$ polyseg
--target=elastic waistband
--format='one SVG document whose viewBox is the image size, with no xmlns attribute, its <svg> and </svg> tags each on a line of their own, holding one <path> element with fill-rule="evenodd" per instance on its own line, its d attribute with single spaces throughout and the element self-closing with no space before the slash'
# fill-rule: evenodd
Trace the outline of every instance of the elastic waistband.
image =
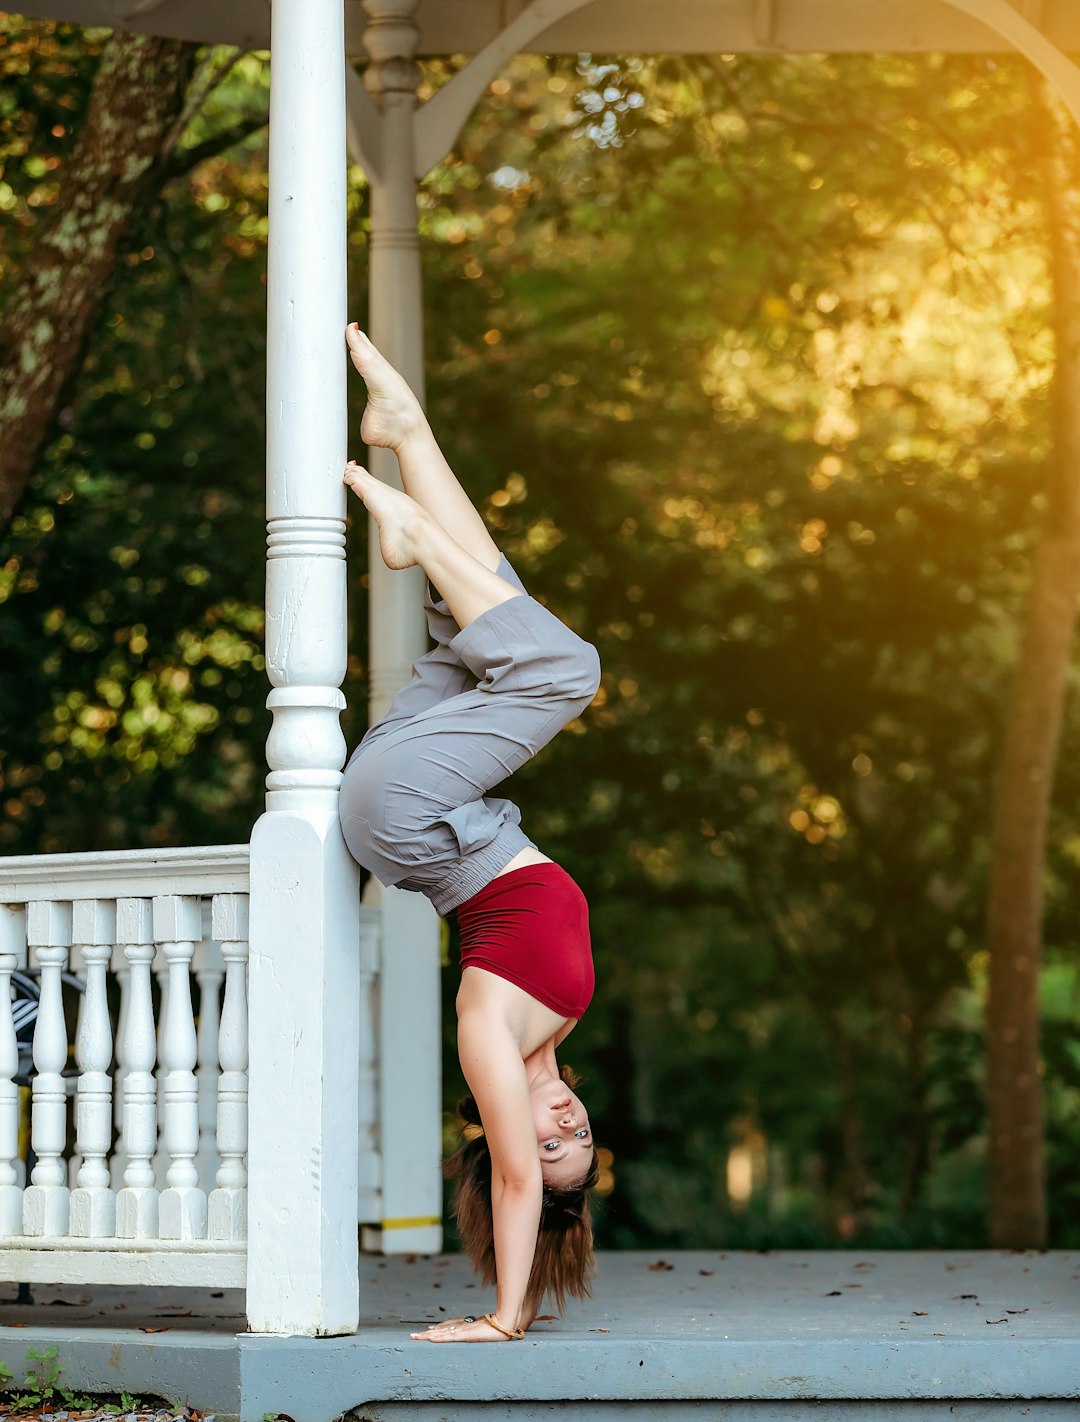
<svg viewBox="0 0 1080 1422">
<path fill-rule="evenodd" d="M 517 824 L 506 823 L 490 843 L 475 851 L 459 862 L 452 871 L 429 895 L 436 912 L 443 917 L 482 889 L 524 848 L 535 847 L 533 843 Z"/>
</svg>

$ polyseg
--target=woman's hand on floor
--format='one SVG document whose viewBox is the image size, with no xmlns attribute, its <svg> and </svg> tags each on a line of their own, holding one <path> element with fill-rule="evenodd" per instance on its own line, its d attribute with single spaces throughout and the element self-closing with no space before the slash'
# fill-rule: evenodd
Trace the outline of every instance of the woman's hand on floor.
<svg viewBox="0 0 1080 1422">
<path fill-rule="evenodd" d="M 436 1342 L 505 1342 L 509 1341 L 504 1334 L 485 1321 L 484 1316 L 477 1316 L 470 1321 L 464 1317 L 444 1320 L 430 1326 L 423 1332 L 412 1333 L 410 1337 L 415 1340 Z"/>
</svg>

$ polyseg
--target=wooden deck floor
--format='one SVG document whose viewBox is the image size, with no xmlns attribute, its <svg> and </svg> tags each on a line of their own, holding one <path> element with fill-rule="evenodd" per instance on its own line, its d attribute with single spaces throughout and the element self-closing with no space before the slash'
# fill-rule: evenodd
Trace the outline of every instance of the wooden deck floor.
<svg viewBox="0 0 1080 1422">
<path fill-rule="evenodd" d="M 519 1422 L 558 1415 L 612 1421 L 619 1417 L 767 1422 L 861 1418 L 965 1422 L 1014 1418 L 1037 1422 L 1080 1422 L 1080 1254 L 1070 1253 L 740 1253 L 612 1254 L 603 1257 L 594 1299 L 558 1320 L 539 1321 L 524 1343 L 468 1347 L 413 1343 L 408 1329 L 448 1313 L 490 1306 L 460 1257 L 361 1259 L 362 1327 L 346 1339 L 267 1338 L 243 1333 L 242 1295 L 195 1290 L 69 1289 L 35 1287 L 32 1307 L 14 1304 L 12 1286 L 0 1286 L 0 1358 L 18 1372 L 27 1347 L 57 1346 L 65 1381 L 83 1387 L 150 1391 L 254 1422 L 279 1411 L 298 1422 L 323 1422 L 349 1411 L 358 1419 L 514 1419 Z"/>
</svg>

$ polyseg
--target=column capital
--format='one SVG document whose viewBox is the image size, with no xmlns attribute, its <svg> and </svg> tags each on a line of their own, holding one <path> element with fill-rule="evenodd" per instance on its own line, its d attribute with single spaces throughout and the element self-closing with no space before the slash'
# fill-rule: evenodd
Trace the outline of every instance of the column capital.
<svg viewBox="0 0 1080 1422">
<path fill-rule="evenodd" d="M 414 95 L 420 79 L 420 69 L 414 58 L 419 32 L 414 16 L 418 0 L 363 0 L 363 7 L 369 18 L 362 37 L 371 61 L 364 73 L 365 86 L 376 102 L 388 94 L 402 93 Z"/>
</svg>

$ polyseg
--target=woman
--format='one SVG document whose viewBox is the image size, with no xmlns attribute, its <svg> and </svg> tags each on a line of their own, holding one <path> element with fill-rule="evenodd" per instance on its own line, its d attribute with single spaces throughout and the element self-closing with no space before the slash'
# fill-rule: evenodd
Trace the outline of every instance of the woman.
<svg viewBox="0 0 1080 1422">
<path fill-rule="evenodd" d="M 441 916 L 457 912 L 463 973 L 457 998 L 459 1058 L 472 1095 L 461 1104 L 466 1120 L 479 1130 L 447 1164 L 456 1185 L 454 1210 L 463 1242 L 485 1282 L 498 1288 L 493 1313 L 443 1321 L 412 1337 L 432 1341 L 504 1341 L 523 1337 L 546 1292 L 562 1307 L 566 1294 L 587 1294 L 593 1249 L 586 1192 L 596 1181 L 597 1163 L 587 1112 L 573 1090 L 574 1074 L 557 1066 L 555 1051 L 579 1020 L 593 992 L 586 900 L 572 878 L 526 838 L 516 805 L 487 793 L 536 753 L 593 700 L 600 679 L 597 652 L 528 595 L 447 464 L 409 387 L 355 325 L 345 335 L 353 364 L 367 382 L 368 402 L 361 429 L 363 441 L 395 450 L 406 492 L 390 487 L 350 462 L 343 476 L 378 524 L 382 558 L 391 569 L 420 565 L 428 578 L 425 606 L 434 649 L 420 658 L 386 715 L 369 729 L 345 769 L 341 794 L 341 824 L 350 852 L 383 883 L 426 893 Z"/>
</svg>

